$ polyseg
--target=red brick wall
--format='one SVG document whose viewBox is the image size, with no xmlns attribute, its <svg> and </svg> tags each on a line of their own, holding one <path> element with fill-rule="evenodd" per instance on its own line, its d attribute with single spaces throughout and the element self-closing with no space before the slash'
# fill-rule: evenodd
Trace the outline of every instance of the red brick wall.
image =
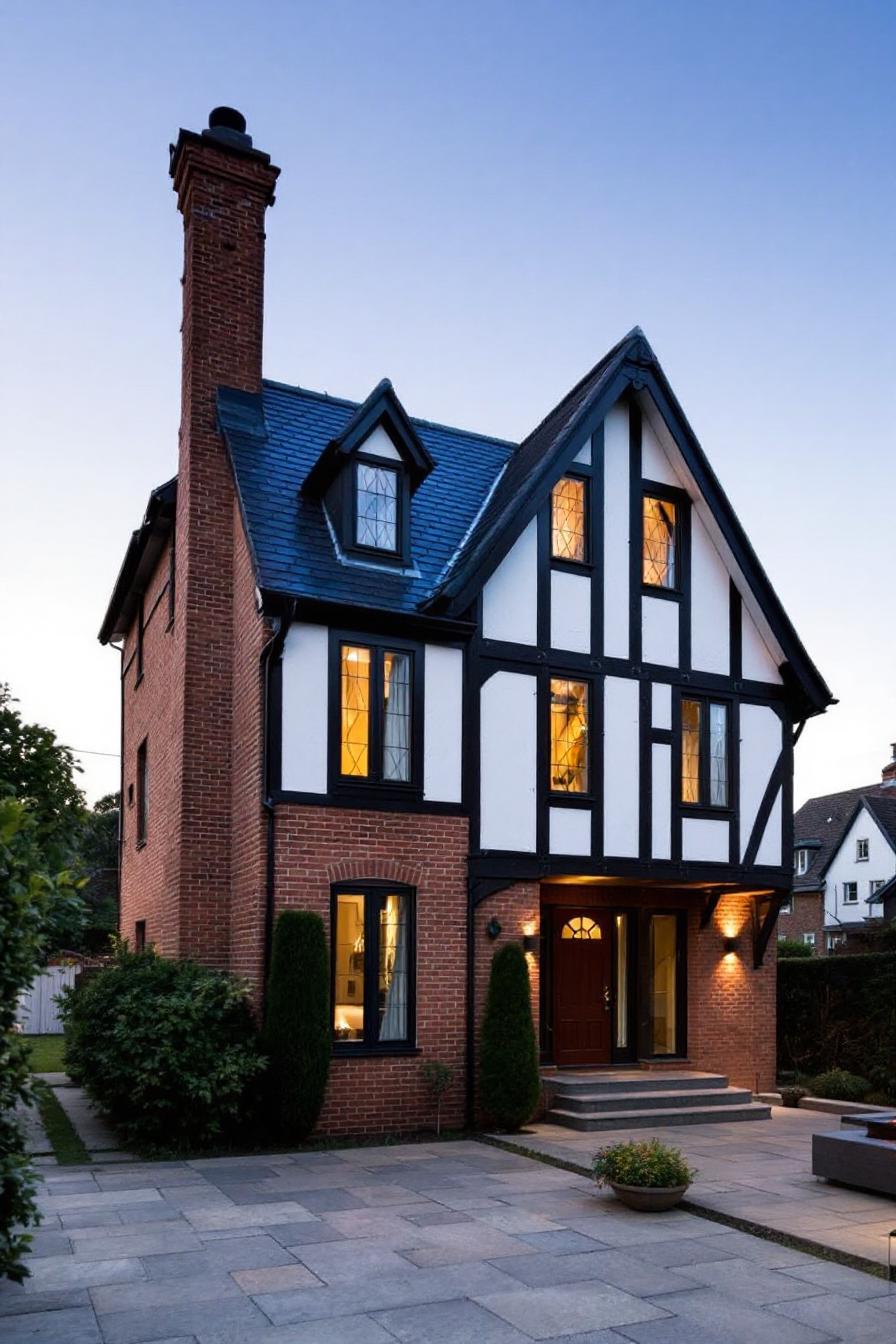
<svg viewBox="0 0 896 1344">
<path fill-rule="evenodd" d="M 508 942 L 520 942 L 526 933 L 538 934 L 540 927 L 540 888 L 538 882 L 521 882 L 486 898 L 477 907 L 474 916 L 475 944 L 474 989 L 477 1058 L 491 966 L 495 953 Z M 526 958 L 530 979 L 533 1018 L 537 1041 L 540 1021 L 540 996 L 539 955 L 536 942 L 536 950 L 527 953 Z M 493 918 L 501 925 L 501 931 L 496 938 L 491 938 L 485 928 Z"/>
<path fill-rule="evenodd" d="M 775 937 L 782 935 L 802 941 L 803 934 L 811 932 L 815 934 L 815 951 L 817 955 L 825 955 L 826 951 L 823 931 L 824 917 L 823 895 L 819 892 L 814 893 L 796 894 L 792 897 L 792 912 L 788 914 L 783 912 L 779 916 Z"/>
<path fill-rule="evenodd" d="M 417 1036 L 420 1054 L 332 1060 L 326 1103 L 318 1127 L 322 1134 L 376 1133 L 432 1127 L 435 1111 L 420 1080 L 420 1064 L 427 1059 L 438 1059 L 454 1069 L 452 1085 L 443 1102 L 442 1117 L 445 1126 L 460 1126 L 464 1115 L 464 1089 L 468 822 L 458 817 L 285 805 L 276 810 L 276 910 L 293 907 L 315 910 L 322 916 L 330 940 L 330 884 L 347 879 L 386 878 L 416 887 L 417 955 Z"/>
</svg>

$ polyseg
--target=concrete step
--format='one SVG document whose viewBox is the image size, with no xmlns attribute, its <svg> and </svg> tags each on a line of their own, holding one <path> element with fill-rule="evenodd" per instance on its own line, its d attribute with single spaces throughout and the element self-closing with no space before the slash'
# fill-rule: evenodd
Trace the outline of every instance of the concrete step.
<svg viewBox="0 0 896 1344">
<path fill-rule="evenodd" d="M 627 1112 L 643 1110 L 702 1108 L 750 1103 L 753 1096 L 747 1089 L 723 1088 L 713 1089 L 694 1089 L 679 1092 L 665 1091 L 610 1093 L 596 1093 L 592 1091 L 564 1094 L 555 1093 L 550 1102 L 554 1108 L 574 1112 L 596 1113 Z"/>
<path fill-rule="evenodd" d="M 579 1095 L 602 1095 L 666 1092 L 679 1093 L 692 1090 L 703 1091 L 728 1088 L 727 1076 L 707 1073 L 671 1073 L 643 1070 L 606 1073 L 594 1072 L 570 1073 L 547 1073 L 542 1075 L 542 1081 L 555 1097 Z"/>
<path fill-rule="evenodd" d="M 580 1112 L 559 1108 L 550 1109 L 545 1117 L 548 1122 L 576 1130 L 589 1132 L 651 1128 L 768 1119 L 771 1114 L 771 1107 L 760 1103 L 750 1103 L 694 1108 L 677 1106 L 666 1109 L 605 1112 Z"/>
</svg>

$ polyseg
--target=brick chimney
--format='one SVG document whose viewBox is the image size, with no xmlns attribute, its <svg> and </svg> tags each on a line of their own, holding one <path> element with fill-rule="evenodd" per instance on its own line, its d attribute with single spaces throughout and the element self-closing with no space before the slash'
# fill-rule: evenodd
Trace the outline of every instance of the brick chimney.
<svg viewBox="0 0 896 1344">
<path fill-rule="evenodd" d="M 265 217 L 279 172 L 268 155 L 254 148 L 241 113 L 221 106 L 210 113 L 208 129 L 199 134 L 181 129 L 170 153 L 170 171 L 184 225 L 182 388 L 176 527 L 177 594 L 175 628 L 182 679 L 182 741 L 180 755 L 178 873 L 170 875 L 179 903 L 180 956 L 198 955 L 207 964 L 227 966 L 231 828 L 230 821 L 235 496 L 230 466 L 216 424 L 216 395 L 219 385 L 258 392 L 262 377 Z"/>
<path fill-rule="evenodd" d="M 896 743 L 891 743 L 891 760 L 883 767 L 881 777 L 883 786 L 896 788 Z"/>
</svg>

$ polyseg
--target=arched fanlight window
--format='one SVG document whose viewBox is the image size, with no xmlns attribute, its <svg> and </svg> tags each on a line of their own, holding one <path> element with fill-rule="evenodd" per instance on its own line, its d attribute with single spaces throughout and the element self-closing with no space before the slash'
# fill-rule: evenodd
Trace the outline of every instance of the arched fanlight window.
<svg viewBox="0 0 896 1344">
<path fill-rule="evenodd" d="M 563 926 L 561 932 L 561 939 L 598 940 L 602 937 L 601 927 L 596 921 L 588 917 L 576 916 L 567 921 Z"/>
</svg>

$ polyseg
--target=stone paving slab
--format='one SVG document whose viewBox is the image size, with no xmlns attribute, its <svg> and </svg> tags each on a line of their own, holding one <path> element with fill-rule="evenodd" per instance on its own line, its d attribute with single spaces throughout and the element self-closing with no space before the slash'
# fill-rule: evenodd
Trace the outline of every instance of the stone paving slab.
<svg viewBox="0 0 896 1344">
<path fill-rule="evenodd" d="M 468 1140 L 449 1143 L 154 1164 L 136 1161 L 115 1169 L 99 1164 L 50 1173 L 40 1199 L 48 1213 L 30 1261 L 34 1276 L 24 1285 L 0 1285 L 0 1338 L 4 1344 L 293 1344 L 508 1344 L 555 1339 L 571 1344 L 786 1344 L 896 1344 L 896 1293 L 879 1278 L 678 1210 L 656 1215 L 634 1214 L 580 1175 Z M 762 1158 L 737 1136 L 738 1157 L 724 1161 L 724 1135 L 697 1135 L 719 1177 L 727 1165 L 730 1185 L 747 1165 L 753 1182 Z M 890 1225 L 877 1204 L 851 1203 L 850 1236 L 872 1242 Z M 799 1213 L 799 1187 L 785 1180 L 769 1201 Z M 800 1147 L 789 1129 L 783 1145 L 797 1174 Z"/>
<path fill-rule="evenodd" d="M 66 1113 L 71 1123 L 88 1152 L 116 1151 L 119 1147 L 119 1141 L 115 1133 L 87 1096 L 83 1088 L 68 1084 L 53 1087 L 54 1095 Z"/>
</svg>

